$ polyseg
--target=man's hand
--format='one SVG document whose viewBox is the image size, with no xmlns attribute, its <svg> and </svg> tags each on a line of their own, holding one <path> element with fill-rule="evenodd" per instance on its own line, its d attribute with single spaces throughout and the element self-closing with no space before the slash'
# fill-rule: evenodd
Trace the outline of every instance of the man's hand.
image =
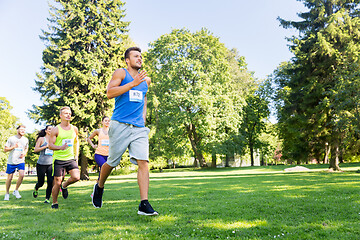
<svg viewBox="0 0 360 240">
<path fill-rule="evenodd" d="M 67 143 L 63 144 L 60 148 L 60 150 L 64 150 L 68 148 L 69 146 L 68 147 Z"/>
<path fill-rule="evenodd" d="M 138 74 L 136 75 L 133 81 L 134 87 L 137 86 L 143 82 L 146 81 L 147 73 L 145 70 L 143 70 Z"/>
</svg>

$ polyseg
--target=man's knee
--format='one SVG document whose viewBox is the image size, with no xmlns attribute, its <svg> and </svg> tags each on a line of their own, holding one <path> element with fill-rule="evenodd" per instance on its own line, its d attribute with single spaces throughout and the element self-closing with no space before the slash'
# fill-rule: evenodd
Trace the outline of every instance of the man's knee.
<svg viewBox="0 0 360 240">
<path fill-rule="evenodd" d="M 12 181 L 13 177 L 13 174 L 8 174 L 7 179 L 8 181 Z"/>
<path fill-rule="evenodd" d="M 79 181 L 80 179 L 80 173 L 79 169 L 74 169 L 70 171 L 71 179 L 72 177 L 74 181 Z"/>
<path fill-rule="evenodd" d="M 53 183 L 55 185 L 56 185 L 60 186 L 62 182 L 63 177 L 62 176 L 60 177 L 55 177 Z"/>
<path fill-rule="evenodd" d="M 144 171 L 148 170 L 148 161 L 144 160 L 137 160 L 138 168 L 140 171 Z"/>
<path fill-rule="evenodd" d="M 20 170 L 19 173 L 19 177 L 23 178 L 25 174 L 25 171 L 24 170 Z"/>
</svg>

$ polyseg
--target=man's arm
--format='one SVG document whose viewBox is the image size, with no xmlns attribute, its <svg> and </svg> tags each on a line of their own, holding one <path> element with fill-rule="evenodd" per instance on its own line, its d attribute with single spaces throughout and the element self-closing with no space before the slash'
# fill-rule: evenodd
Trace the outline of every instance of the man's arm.
<svg viewBox="0 0 360 240">
<path fill-rule="evenodd" d="M 146 120 L 147 106 L 147 95 L 145 95 L 144 100 L 143 116 L 144 122 L 145 124 Z M 151 81 L 151 79 L 149 77 L 146 77 L 145 79 L 148 85 L 149 88 Z"/>
<path fill-rule="evenodd" d="M 78 160 L 79 152 L 79 148 L 78 133 L 78 129 L 79 128 L 75 127 L 74 128 L 76 135 L 74 141 L 74 156 L 76 160 Z"/>
<path fill-rule="evenodd" d="M 142 82 L 146 80 L 147 73 L 143 69 L 140 73 L 136 75 L 133 81 L 121 86 L 120 85 L 122 81 L 125 77 L 126 73 L 124 69 L 117 69 L 114 73 L 107 87 L 107 97 L 110 99 L 119 96 L 132 89 L 133 87 L 137 86 Z"/>
<path fill-rule="evenodd" d="M 13 150 L 14 149 L 18 147 L 18 143 L 14 144 L 16 145 L 10 147 L 6 146 L 4 148 L 4 152 L 8 152 Z"/>
<path fill-rule="evenodd" d="M 64 150 L 69 147 L 68 146 L 65 142 L 65 144 L 61 146 L 56 146 L 55 144 L 56 140 L 56 136 L 57 137 L 59 132 L 57 127 L 54 127 L 51 131 L 49 141 L 49 149 L 52 150 Z"/>
<path fill-rule="evenodd" d="M 26 147 L 23 152 L 20 156 L 20 158 L 24 158 L 27 154 L 28 150 L 28 147 Z"/>
</svg>

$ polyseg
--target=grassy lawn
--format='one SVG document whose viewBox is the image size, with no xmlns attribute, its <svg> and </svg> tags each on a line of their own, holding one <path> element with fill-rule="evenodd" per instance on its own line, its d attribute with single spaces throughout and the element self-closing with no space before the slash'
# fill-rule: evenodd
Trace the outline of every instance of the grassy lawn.
<svg viewBox="0 0 360 240">
<path fill-rule="evenodd" d="M 1 177 L 0 214 L 0 238 L 7 239 L 358 239 L 360 234 L 360 174 L 355 172 L 360 168 L 360 164 L 345 164 L 340 167 L 346 171 L 338 173 L 329 173 L 324 171 L 328 166 L 309 165 L 310 172 L 284 172 L 283 169 L 290 166 L 280 166 L 210 169 L 203 170 L 177 169 L 151 173 L 150 192 L 150 202 L 161 215 L 154 217 L 137 216 L 139 194 L 135 174 L 123 176 L 110 176 L 105 187 L 103 208 L 97 210 L 92 206 L 90 196 L 97 176 L 92 176 L 90 181 L 79 182 L 69 187 L 69 198 L 65 200 L 59 197 L 59 210 L 52 210 L 48 204 L 44 204 L 45 186 L 41 189 L 38 199 L 32 198 L 32 192 L 35 182 L 35 177 L 26 177 L 20 191 L 22 199 L 17 200 L 12 194 L 9 202 L 3 201 L 5 185 L 5 179 Z M 15 184 L 14 180 L 11 189 L 13 191 Z"/>
</svg>

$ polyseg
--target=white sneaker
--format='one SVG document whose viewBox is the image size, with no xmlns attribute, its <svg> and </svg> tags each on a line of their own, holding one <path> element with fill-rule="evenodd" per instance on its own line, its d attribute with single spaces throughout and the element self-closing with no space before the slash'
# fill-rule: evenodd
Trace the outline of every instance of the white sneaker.
<svg viewBox="0 0 360 240">
<path fill-rule="evenodd" d="M 10 195 L 9 194 L 5 194 L 4 201 L 9 201 L 9 197 Z"/>
<path fill-rule="evenodd" d="M 21 196 L 18 190 L 14 190 L 13 195 L 18 199 L 22 198 L 21 197 Z"/>
</svg>

